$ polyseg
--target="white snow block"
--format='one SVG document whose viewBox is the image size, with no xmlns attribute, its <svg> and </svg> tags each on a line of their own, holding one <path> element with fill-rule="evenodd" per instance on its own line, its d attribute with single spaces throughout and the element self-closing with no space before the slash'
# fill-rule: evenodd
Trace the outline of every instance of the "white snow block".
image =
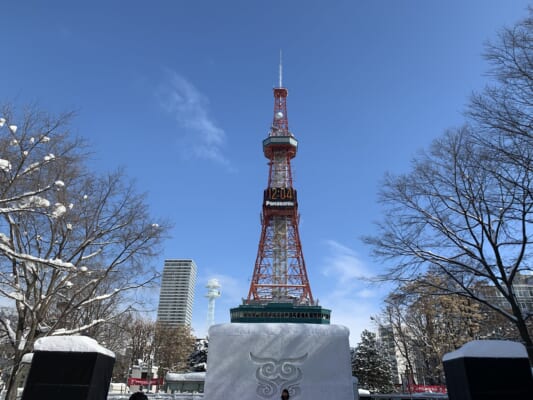
<svg viewBox="0 0 533 400">
<path fill-rule="evenodd" d="M 337 325 L 270 323 L 233 323 L 212 326 L 209 330 L 209 348 L 205 386 L 205 400 L 225 400 L 234 398 L 263 400 L 280 399 L 282 389 L 288 389 L 292 400 L 322 400 L 326 399 L 345 400 L 353 400 L 354 396 L 349 344 L 349 330 L 345 327 Z"/>
</svg>

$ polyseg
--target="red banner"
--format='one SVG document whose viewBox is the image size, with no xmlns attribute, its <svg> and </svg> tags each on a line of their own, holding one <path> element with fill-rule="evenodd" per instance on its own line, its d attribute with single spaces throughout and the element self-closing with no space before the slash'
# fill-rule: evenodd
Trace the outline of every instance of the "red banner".
<svg viewBox="0 0 533 400">
<path fill-rule="evenodd" d="M 135 385 L 141 386 L 154 385 L 159 385 L 162 383 L 162 379 L 154 378 L 153 378 L 149 381 L 148 379 L 136 378 L 130 378 L 132 377 L 128 378 L 128 386 Z"/>
<path fill-rule="evenodd" d="M 407 390 L 411 393 L 429 393 L 427 392 L 436 393 L 443 393 L 443 394 L 447 393 L 447 391 L 446 386 L 442 385 L 409 385 Z"/>
</svg>

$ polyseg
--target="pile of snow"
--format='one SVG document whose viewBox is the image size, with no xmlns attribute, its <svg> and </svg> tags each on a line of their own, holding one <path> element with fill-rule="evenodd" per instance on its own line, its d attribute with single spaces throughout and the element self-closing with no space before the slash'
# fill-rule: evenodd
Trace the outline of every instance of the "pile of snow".
<svg viewBox="0 0 533 400">
<path fill-rule="evenodd" d="M 22 363 L 31 363 L 33 358 L 34 353 L 27 353 L 25 354 L 24 354 L 21 360 Z"/>
<path fill-rule="evenodd" d="M 203 381 L 205 380 L 206 372 L 201 372 L 179 373 L 174 373 L 168 372 L 165 376 L 165 380 L 168 381 Z"/>
<path fill-rule="evenodd" d="M 55 208 L 52 213 L 52 217 L 54 218 L 58 218 L 65 214 L 67 211 L 66 207 L 62 204 L 60 203 L 56 203 L 54 206 Z"/>
<path fill-rule="evenodd" d="M 9 245 L 11 243 L 9 237 L 8 237 L 4 234 L 0 232 L 0 241 L 5 243 Z"/>
<path fill-rule="evenodd" d="M 48 337 L 44 337 L 37 340 L 34 345 L 34 351 L 49 351 L 66 352 L 99 353 L 114 358 L 116 354 L 98 344 L 96 340 L 85 336 L 50 336 Z"/>
<path fill-rule="evenodd" d="M 24 301 L 24 295 L 22 293 L 18 292 L 12 292 L 8 294 L 8 297 L 17 301 Z"/>
<path fill-rule="evenodd" d="M 9 161 L 4 159 L 0 159 L 0 169 L 6 172 L 8 172 L 10 171 L 12 167 L 10 162 Z"/>
<path fill-rule="evenodd" d="M 30 196 L 26 198 L 21 202 L 21 207 L 48 207 L 50 206 L 50 202 L 46 199 L 39 196 Z"/>
<path fill-rule="evenodd" d="M 452 359 L 469 357 L 472 358 L 529 358 L 525 346 L 521 343 L 503 340 L 475 340 L 467 343 L 457 350 L 444 355 L 443 361 L 453 360 Z"/>
<path fill-rule="evenodd" d="M 60 259 L 56 258 L 52 259 L 52 258 L 48 260 L 49 263 L 56 267 L 61 268 L 74 269 L 76 268 L 75 265 L 69 262 L 65 262 Z"/>
<path fill-rule="evenodd" d="M 35 162 L 33 163 L 31 163 L 23 172 L 23 174 L 25 174 L 33 171 L 39 168 L 40 164 L 41 163 Z"/>
</svg>

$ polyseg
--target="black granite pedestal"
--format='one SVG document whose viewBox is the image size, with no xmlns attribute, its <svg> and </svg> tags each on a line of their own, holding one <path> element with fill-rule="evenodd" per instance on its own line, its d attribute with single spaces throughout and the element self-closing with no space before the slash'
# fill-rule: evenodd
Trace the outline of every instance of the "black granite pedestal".
<svg viewBox="0 0 533 400">
<path fill-rule="evenodd" d="M 115 359 L 109 355 L 96 352 L 50 351 L 35 351 L 30 369 L 23 393 L 22 400 L 41 400 L 45 399 L 56 400 L 105 400 L 107 397 Z"/>
<path fill-rule="evenodd" d="M 533 376 L 525 347 L 519 343 L 500 341 L 476 341 L 478 346 L 476 350 L 476 343 L 470 342 L 456 352 L 445 355 L 443 364 L 446 378 L 449 400 L 518 400 L 533 399 Z M 514 345 L 522 346 L 523 351 L 514 351 L 520 347 Z"/>
</svg>

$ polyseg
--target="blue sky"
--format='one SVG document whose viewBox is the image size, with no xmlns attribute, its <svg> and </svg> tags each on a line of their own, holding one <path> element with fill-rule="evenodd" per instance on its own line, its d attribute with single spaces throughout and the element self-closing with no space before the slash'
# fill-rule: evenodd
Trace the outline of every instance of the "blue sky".
<svg viewBox="0 0 533 400">
<path fill-rule="evenodd" d="M 381 218 L 377 195 L 384 172 L 407 172 L 413 156 L 448 128 L 462 124 L 464 107 L 471 93 L 487 84 L 487 65 L 482 56 L 484 41 L 495 39 L 497 31 L 525 16 L 528 1 L 510 0 L 433 1 L 429 0 L 323 1 L 94 1 L 88 2 L 54 1 L 3 2 L 0 29 L 0 100 L 22 104 L 34 102 L 53 112 L 77 109 L 74 132 L 88 139 L 94 152 L 90 166 L 100 172 L 123 166 L 147 195 L 153 214 L 173 220 L 175 227 L 157 264 L 162 267 L 164 258 L 194 258 L 199 268 L 193 326 L 198 335 L 205 335 L 207 305 L 205 283 L 214 276 L 222 282 L 222 296 L 216 303 L 216 323 L 229 322 L 229 308 L 237 306 L 248 291 L 260 234 L 259 214 L 268 171 L 261 145 L 271 123 L 273 106 L 272 87 L 277 83 L 278 51 L 283 49 L 285 86 L 289 88 L 288 115 L 290 128 L 299 141 L 299 153 L 292 163 L 301 212 L 300 234 L 314 298 L 333 311 L 332 322 L 349 326 L 353 345 L 364 328 L 373 328 L 369 317 L 378 313 L 386 288 L 372 287 L 358 278 L 379 272 L 385 267 L 371 258 L 360 237 L 375 232 L 373 223 Z"/>
</svg>

